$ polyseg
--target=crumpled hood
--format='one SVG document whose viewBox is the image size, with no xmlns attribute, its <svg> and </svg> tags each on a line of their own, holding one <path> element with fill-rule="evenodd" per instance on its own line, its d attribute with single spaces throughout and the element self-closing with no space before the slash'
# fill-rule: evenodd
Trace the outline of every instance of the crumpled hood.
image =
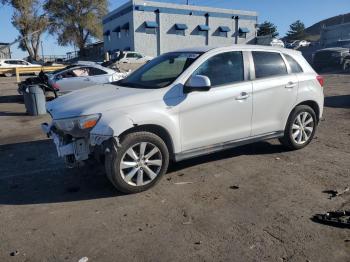
<svg viewBox="0 0 350 262">
<path fill-rule="evenodd" d="M 122 87 L 110 84 L 105 84 L 103 85 L 97 85 L 72 92 L 62 96 L 46 104 L 46 107 L 53 119 L 59 119 L 73 117 L 98 113 L 102 113 L 111 109 L 146 103 L 161 99 L 162 99 L 162 95 L 153 93 L 159 91 L 159 89 L 142 89 Z"/>
</svg>

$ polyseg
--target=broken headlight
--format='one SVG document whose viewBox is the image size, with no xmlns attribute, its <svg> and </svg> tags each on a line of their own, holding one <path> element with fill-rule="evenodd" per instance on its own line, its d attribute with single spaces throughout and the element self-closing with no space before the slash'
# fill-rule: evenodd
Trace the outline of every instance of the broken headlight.
<svg viewBox="0 0 350 262">
<path fill-rule="evenodd" d="M 77 137 L 86 136 L 92 128 L 96 125 L 99 120 L 101 116 L 101 114 L 92 114 L 94 115 L 89 115 L 71 118 L 62 119 L 54 120 L 53 123 L 55 127 L 59 130 L 65 132 L 63 133 L 69 134 L 75 137 Z"/>
</svg>

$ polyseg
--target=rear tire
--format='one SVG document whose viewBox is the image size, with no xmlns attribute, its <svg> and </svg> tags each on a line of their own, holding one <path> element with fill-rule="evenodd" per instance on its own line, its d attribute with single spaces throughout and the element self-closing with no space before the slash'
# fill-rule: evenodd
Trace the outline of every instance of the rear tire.
<svg viewBox="0 0 350 262">
<path fill-rule="evenodd" d="M 280 138 L 279 141 L 285 146 L 292 150 L 298 150 L 303 148 L 307 146 L 312 140 L 316 131 L 317 127 L 317 119 L 316 115 L 314 111 L 310 106 L 304 105 L 299 105 L 292 111 L 289 117 L 284 133 L 284 137 Z"/>
<path fill-rule="evenodd" d="M 161 138 L 154 134 L 149 132 L 137 132 L 126 135 L 118 145 L 114 139 L 112 139 L 108 147 L 110 152 L 106 154 L 105 165 L 107 176 L 118 191 L 129 194 L 130 193 L 137 193 L 147 190 L 155 185 L 166 172 L 169 164 L 169 154 L 168 149 L 165 143 Z"/>
</svg>

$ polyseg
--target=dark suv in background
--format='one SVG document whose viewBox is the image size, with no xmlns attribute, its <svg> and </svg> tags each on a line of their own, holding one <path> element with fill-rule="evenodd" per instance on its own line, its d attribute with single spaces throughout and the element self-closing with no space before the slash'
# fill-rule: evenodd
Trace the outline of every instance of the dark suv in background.
<svg viewBox="0 0 350 262">
<path fill-rule="evenodd" d="M 316 71 L 319 71 L 326 68 L 334 68 L 341 69 L 346 72 L 350 72 L 350 48 L 344 47 L 330 47 L 332 48 L 327 48 L 316 51 L 313 55 L 313 65 Z"/>
</svg>

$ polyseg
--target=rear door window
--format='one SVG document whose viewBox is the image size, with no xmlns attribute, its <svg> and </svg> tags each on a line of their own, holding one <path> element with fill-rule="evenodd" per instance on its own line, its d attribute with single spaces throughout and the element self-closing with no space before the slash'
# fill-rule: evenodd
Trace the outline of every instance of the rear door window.
<svg viewBox="0 0 350 262">
<path fill-rule="evenodd" d="M 255 74 L 257 79 L 276 76 L 287 75 L 288 73 L 286 65 L 282 57 L 279 53 L 274 52 L 254 51 L 252 52 L 255 68 Z"/>
<path fill-rule="evenodd" d="M 303 69 L 302 68 L 295 59 L 290 56 L 286 54 L 284 54 L 284 55 L 290 66 L 292 73 L 299 73 L 303 72 Z"/>
<path fill-rule="evenodd" d="M 236 51 L 238 52 L 227 52 L 216 55 L 210 58 L 206 61 L 195 71 L 193 75 L 202 75 L 206 76 L 210 79 L 212 87 L 231 84 L 239 82 L 244 80 L 244 68 L 243 57 L 242 52 Z"/>
<path fill-rule="evenodd" d="M 108 73 L 100 69 L 93 67 L 89 67 L 89 76 L 103 75 Z"/>
</svg>

